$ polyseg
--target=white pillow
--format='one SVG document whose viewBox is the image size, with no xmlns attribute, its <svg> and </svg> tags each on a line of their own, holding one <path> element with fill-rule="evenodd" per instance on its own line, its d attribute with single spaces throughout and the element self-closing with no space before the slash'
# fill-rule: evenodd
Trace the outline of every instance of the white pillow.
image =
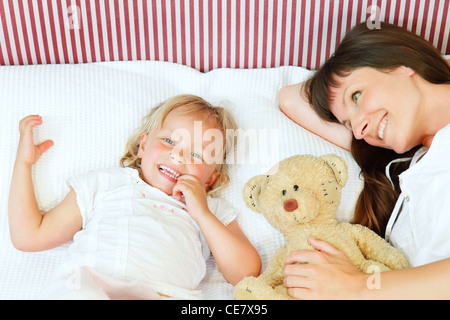
<svg viewBox="0 0 450 320">
<path fill-rule="evenodd" d="M 257 141 L 247 147 L 247 152 L 238 151 L 236 158 L 244 161 L 230 165 L 231 184 L 221 195 L 234 205 L 239 214 L 238 220 L 243 230 L 260 253 L 265 267 L 276 250 L 284 241 L 281 235 L 269 225 L 261 215 L 253 212 L 245 206 L 242 197 L 242 189 L 247 180 L 253 176 L 265 172 L 275 163 L 294 154 L 310 154 L 317 155 L 336 153 L 345 159 L 349 167 L 349 180 L 344 190 L 338 216 L 340 220 L 350 220 L 353 214 L 354 205 L 362 186 L 359 176 L 359 169 L 348 152 L 325 141 L 296 125 L 277 108 L 277 93 L 281 87 L 304 80 L 310 72 L 300 67 L 284 67 L 273 69 L 218 69 L 205 74 L 184 66 L 162 62 L 107 62 L 101 63 L 70 65 L 48 65 L 5 67 L 0 68 L 0 96 L 1 102 L 0 131 L 2 139 L 0 146 L 0 220 L 0 282 L 0 298 L 29 298 L 47 281 L 55 266 L 61 261 L 64 247 L 55 249 L 45 253 L 19 253 L 10 244 L 7 217 L 7 204 L 10 179 L 19 137 L 18 126 L 19 120 L 30 113 L 42 115 L 44 124 L 34 130 L 36 144 L 50 138 L 55 142 L 54 146 L 44 154 L 33 168 L 33 176 L 38 204 L 42 211 L 47 211 L 61 201 L 68 191 L 66 179 L 74 175 L 100 168 L 116 166 L 124 150 L 128 137 L 139 124 L 143 116 L 156 104 L 174 95 L 185 93 L 196 94 L 215 104 L 220 104 L 232 110 L 240 128 L 249 135 L 257 133 Z M 206 281 L 214 282 L 218 275 L 207 277 Z M 214 285 L 208 293 L 215 298 Z"/>
</svg>

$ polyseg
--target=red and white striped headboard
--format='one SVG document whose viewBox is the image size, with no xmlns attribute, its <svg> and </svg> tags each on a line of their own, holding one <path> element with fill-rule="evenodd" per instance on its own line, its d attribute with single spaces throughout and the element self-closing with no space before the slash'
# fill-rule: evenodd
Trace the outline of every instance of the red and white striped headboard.
<svg viewBox="0 0 450 320">
<path fill-rule="evenodd" d="M 431 42 L 444 54 L 450 54 L 449 36 L 450 24 L 450 0 L 216 0 L 0 0 L 0 65 L 9 65 L 134 60 L 158 60 L 176 62 L 204 71 L 225 67 L 234 68 L 261 68 L 293 65 L 316 69 L 328 58 L 347 31 L 356 24 L 367 20 L 371 16 L 367 8 L 374 5 L 381 20 L 402 26 L 420 35 Z"/>
</svg>

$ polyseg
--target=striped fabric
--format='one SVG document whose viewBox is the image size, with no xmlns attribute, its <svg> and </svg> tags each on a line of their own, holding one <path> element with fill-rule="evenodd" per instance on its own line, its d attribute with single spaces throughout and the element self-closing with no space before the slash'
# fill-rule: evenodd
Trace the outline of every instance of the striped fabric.
<svg viewBox="0 0 450 320">
<path fill-rule="evenodd" d="M 215 0 L 0 0 L 0 65 L 13 65 L 57 63 L 73 63 L 126 60 L 158 60 L 176 62 L 204 71 L 220 68 L 262 68 L 292 65 L 315 69 L 328 58 L 347 31 L 353 26 L 370 18 L 372 5 L 379 19 L 402 26 L 420 35 L 431 42 L 444 54 L 450 54 L 449 36 L 450 24 L 450 0 Z"/>
</svg>

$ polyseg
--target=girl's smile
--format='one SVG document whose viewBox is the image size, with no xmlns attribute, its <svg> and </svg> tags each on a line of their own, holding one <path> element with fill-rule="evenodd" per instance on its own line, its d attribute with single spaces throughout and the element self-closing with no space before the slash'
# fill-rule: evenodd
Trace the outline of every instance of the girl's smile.
<svg viewBox="0 0 450 320">
<path fill-rule="evenodd" d="M 159 165 L 159 170 L 163 177 L 164 177 L 173 183 L 176 183 L 178 178 L 181 174 L 181 173 L 176 170 L 165 165 Z"/>
</svg>

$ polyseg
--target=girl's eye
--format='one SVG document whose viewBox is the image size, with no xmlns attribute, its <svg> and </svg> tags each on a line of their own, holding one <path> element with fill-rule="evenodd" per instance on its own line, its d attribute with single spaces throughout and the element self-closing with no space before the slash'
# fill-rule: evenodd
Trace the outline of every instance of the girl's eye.
<svg viewBox="0 0 450 320">
<path fill-rule="evenodd" d="M 174 145 L 175 145 L 173 141 L 171 139 L 167 138 L 163 138 L 163 142 L 164 141 L 169 144 Z"/>
<path fill-rule="evenodd" d="M 356 104 L 361 94 L 361 92 L 359 91 L 356 91 L 354 94 L 353 92 L 352 99 Z"/>
<path fill-rule="evenodd" d="M 199 154 L 195 153 L 191 153 L 191 156 L 195 158 L 202 159 L 202 158 Z"/>
</svg>

